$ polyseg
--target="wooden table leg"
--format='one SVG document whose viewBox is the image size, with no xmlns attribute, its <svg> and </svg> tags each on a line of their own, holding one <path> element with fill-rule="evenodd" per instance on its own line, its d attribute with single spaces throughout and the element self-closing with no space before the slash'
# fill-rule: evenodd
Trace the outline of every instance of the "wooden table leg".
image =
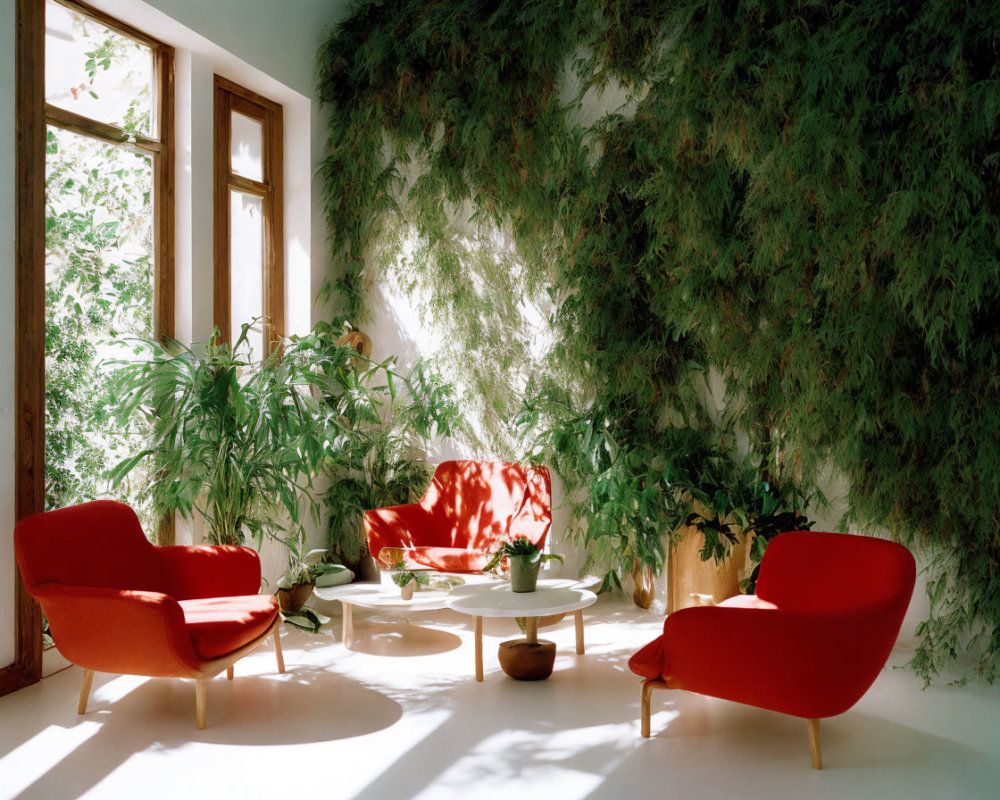
<svg viewBox="0 0 1000 800">
<path fill-rule="evenodd" d="M 537 643 L 537 631 L 538 617 L 528 617 L 526 620 L 526 641 L 529 643 Z"/>
<path fill-rule="evenodd" d="M 584 643 L 583 610 L 579 609 L 575 613 L 576 650 L 577 654 L 584 654 L 585 650 Z"/>
<path fill-rule="evenodd" d="M 350 643 L 353 637 L 352 604 L 341 600 L 342 612 L 342 639 L 344 646 L 349 648 Z"/>
<path fill-rule="evenodd" d="M 483 658 L 483 618 L 480 616 L 475 616 L 475 671 L 477 683 L 484 681 Z"/>
</svg>

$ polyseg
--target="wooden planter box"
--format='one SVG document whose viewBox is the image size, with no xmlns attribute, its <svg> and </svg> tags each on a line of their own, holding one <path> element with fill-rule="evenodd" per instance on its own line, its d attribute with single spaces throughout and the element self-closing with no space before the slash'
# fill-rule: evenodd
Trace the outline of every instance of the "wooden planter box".
<svg viewBox="0 0 1000 800">
<path fill-rule="evenodd" d="M 667 559 L 667 614 L 677 610 L 702 604 L 699 598 L 691 595 L 710 595 L 714 604 L 739 593 L 740 572 L 744 567 L 747 556 L 746 540 L 741 532 L 738 536 L 738 542 L 727 559 L 717 565 L 714 560 L 701 561 L 700 551 L 704 543 L 703 535 L 695 526 L 683 526 L 680 530 L 682 535 L 678 543 L 669 545 Z"/>
</svg>

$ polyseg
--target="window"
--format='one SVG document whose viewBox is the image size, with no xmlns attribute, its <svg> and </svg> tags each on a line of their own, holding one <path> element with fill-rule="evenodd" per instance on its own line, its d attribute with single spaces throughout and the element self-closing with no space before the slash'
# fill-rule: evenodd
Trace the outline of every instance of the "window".
<svg viewBox="0 0 1000 800">
<path fill-rule="evenodd" d="M 138 213 L 148 222 L 143 233 L 132 237 L 132 253 L 117 254 L 123 259 L 146 259 L 150 265 L 150 291 L 152 299 L 148 312 L 148 333 L 172 336 L 174 312 L 173 269 L 173 48 L 92 8 L 66 0 L 47 0 L 45 7 L 45 115 L 47 127 L 47 166 L 51 173 L 54 148 L 90 148 L 96 161 L 108 162 L 133 156 L 134 165 L 119 164 L 125 171 L 132 167 L 132 177 L 146 182 L 145 193 L 150 195 Z M 135 217 L 117 220 L 121 230 L 140 227 Z M 99 222 L 110 222 L 110 207 L 96 212 Z M 97 207 L 103 197 L 86 198 L 84 203 Z M 47 187 L 47 204 L 52 208 L 51 186 Z"/>
<path fill-rule="evenodd" d="M 55 396 L 59 385 L 99 392 L 104 378 L 95 365 L 107 355 L 98 344 L 129 334 L 172 335 L 174 318 L 173 263 L 173 48 L 87 5 L 69 0 L 16 0 L 16 105 L 17 149 L 15 377 L 16 392 L 15 489 L 17 519 L 42 511 L 55 492 L 104 492 L 86 483 L 99 478 L 103 466 L 75 456 L 63 459 L 79 481 L 51 483 L 52 445 L 66 457 L 67 430 L 46 431 L 46 413 L 52 403 L 70 403 L 75 445 L 87 449 L 102 415 L 83 397 Z M 0 670 L 0 695 L 39 680 L 42 656 L 40 612 L 18 577 L 16 592 L 16 662 Z M 60 373 L 71 361 L 89 357 L 94 369 L 78 364 L 74 374 Z M 51 314 L 68 323 L 63 329 Z"/>
<path fill-rule="evenodd" d="M 243 325 L 263 316 L 263 323 L 248 331 L 248 341 L 254 359 L 264 358 L 281 335 L 284 327 L 284 291 L 282 198 L 282 106 L 219 76 L 215 76 L 215 266 L 214 317 L 222 339 L 233 344 L 240 338 Z"/>
<path fill-rule="evenodd" d="M 129 26 L 70 2 L 47 0 L 45 8 L 45 110 L 46 122 L 45 207 L 46 252 L 45 277 L 45 503 L 47 510 L 103 497 L 125 500 L 138 512 L 146 530 L 155 531 L 159 522 L 133 482 L 115 490 L 107 475 L 114 464 L 142 447 L 149 428 L 144 419 L 124 427 L 107 416 L 118 396 L 112 378 L 115 362 L 135 358 L 135 339 L 172 333 L 173 298 L 170 263 L 170 143 L 172 134 L 170 92 L 172 49 Z"/>
</svg>

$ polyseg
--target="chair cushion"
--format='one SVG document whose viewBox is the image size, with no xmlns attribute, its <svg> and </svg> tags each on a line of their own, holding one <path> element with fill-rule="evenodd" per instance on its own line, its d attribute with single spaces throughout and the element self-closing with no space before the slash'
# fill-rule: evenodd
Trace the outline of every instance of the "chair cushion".
<svg viewBox="0 0 1000 800">
<path fill-rule="evenodd" d="M 717 604 L 719 606 L 733 608 L 746 608 L 772 610 L 778 608 L 775 604 L 766 600 L 763 600 L 756 595 L 737 595 L 728 598 Z"/>
<path fill-rule="evenodd" d="M 278 608 L 276 597 L 269 595 L 244 595 L 237 596 L 184 600 L 179 602 L 194 650 L 200 658 L 208 660 L 219 658 L 233 652 L 264 634 L 277 616 Z"/>
</svg>

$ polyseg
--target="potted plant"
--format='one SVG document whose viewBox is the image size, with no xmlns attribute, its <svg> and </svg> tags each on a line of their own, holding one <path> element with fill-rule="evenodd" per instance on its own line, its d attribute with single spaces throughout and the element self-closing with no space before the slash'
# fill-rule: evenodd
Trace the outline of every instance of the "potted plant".
<svg viewBox="0 0 1000 800">
<path fill-rule="evenodd" d="M 303 554 L 304 542 L 301 537 L 284 539 L 284 542 L 288 550 L 288 560 L 285 572 L 277 584 L 277 596 L 280 608 L 288 613 L 298 611 L 308 599 L 315 586 L 334 586 L 352 582 L 354 575 L 352 571 L 340 564 L 327 562 L 328 552 L 324 549 L 314 549 Z"/>
<path fill-rule="evenodd" d="M 648 417 L 621 416 L 620 406 L 604 404 L 599 397 L 583 403 L 570 389 L 547 379 L 530 386 L 516 421 L 532 461 L 544 461 L 561 477 L 574 522 L 566 531 L 586 547 L 587 557 L 581 571 L 605 575 L 599 591 L 623 590 L 623 580 L 631 571 L 634 582 L 633 600 L 643 608 L 652 602 L 653 578 L 665 568 L 667 540 L 691 511 L 686 491 L 707 460 L 715 458 L 719 449 L 709 433 L 696 426 L 663 426 Z"/>
<path fill-rule="evenodd" d="M 243 325 L 241 335 L 231 347 L 220 339 L 218 330 L 210 341 L 189 347 L 169 338 L 165 343 L 142 339 L 139 346 L 151 353 L 150 358 L 121 365 L 114 375 L 119 402 L 114 412 L 123 426 L 137 413 L 149 420 L 151 438 L 147 447 L 120 462 L 111 472 L 112 483 L 118 485 L 139 465 L 148 461 L 148 474 L 155 477 L 146 490 L 158 515 L 165 518 L 176 512 L 187 518 L 195 509 L 206 523 L 211 544 L 242 544 L 249 533 L 260 544 L 265 535 L 279 537 L 283 531 L 300 529 L 303 499 L 316 517 L 318 509 L 308 490 L 313 477 L 320 472 L 331 449 L 329 410 L 308 393 L 311 350 L 290 339 L 259 362 L 252 359 L 246 334 L 258 320 Z"/>
<path fill-rule="evenodd" d="M 768 469 L 746 463 L 740 468 L 734 468 L 725 482 L 720 482 L 709 491 L 692 487 L 694 513 L 686 518 L 687 540 L 682 536 L 671 551 L 673 566 L 669 578 L 674 588 L 669 591 L 668 612 L 690 605 L 692 594 L 711 595 L 717 600 L 743 592 L 753 594 L 762 557 L 768 542 L 780 533 L 793 530 L 808 530 L 813 523 L 800 511 L 815 503 L 824 503 L 825 499 L 819 491 L 804 492 L 792 481 L 779 481 Z M 691 537 L 692 532 L 700 534 L 700 540 Z M 745 575 L 748 569 L 749 575 L 740 581 L 741 572 Z"/>
<path fill-rule="evenodd" d="M 278 581 L 276 595 L 285 621 L 313 632 L 317 631 L 329 618 L 304 605 L 308 600 L 315 586 L 332 586 L 349 583 L 355 575 L 343 565 L 327 562 L 328 551 L 321 549 L 311 550 L 303 554 L 304 541 L 301 535 L 294 538 L 288 538 L 283 541 L 288 549 L 288 561 L 285 573 Z"/>
<path fill-rule="evenodd" d="M 402 600 L 411 600 L 415 590 L 419 587 L 428 584 L 429 580 L 427 575 L 407 570 L 403 562 L 399 561 L 393 567 L 394 571 L 392 578 L 393 583 L 400 587 Z"/>
<path fill-rule="evenodd" d="M 532 542 L 524 536 L 520 536 L 509 542 L 505 542 L 494 554 L 484 569 L 486 571 L 493 569 L 505 556 L 508 560 L 511 578 L 511 589 L 515 592 L 533 592 L 536 588 L 538 575 L 541 563 L 547 560 L 555 559 L 563 562 L 562 556 L 557 554 L 544 553 Z"/>
<path fill-rule="evenodd" d="M 307 565 L 290 552 L 285 572 L 277 583 L 277 596 L 280 609 L 284 612 L 294 613 L 300 609 L 310 597 L 314 587 L 314 578 Z"/>
<path fill-rule="evenodd" d="M 398 369 L 392 357 L 378 362 L 369 358 L 370 347 L 345 321 L 338 319 L 331 323 L 318 323 L 311 336 L 298 344 L 312 352 L 310 382 L 328 412 L 336 443 L 323 466 L 329 485 L 324 502 L 328 516 L 329 548 L 343 564 L 361 573 L 368 556 L 362 522 L 364 511 L 414 501 L 427 488 L 432 472 L 423 458 L 429 438 L 450 433 L 458 415 L 451 388 L 419 362 L 407 373 Z"/>
</svg>

